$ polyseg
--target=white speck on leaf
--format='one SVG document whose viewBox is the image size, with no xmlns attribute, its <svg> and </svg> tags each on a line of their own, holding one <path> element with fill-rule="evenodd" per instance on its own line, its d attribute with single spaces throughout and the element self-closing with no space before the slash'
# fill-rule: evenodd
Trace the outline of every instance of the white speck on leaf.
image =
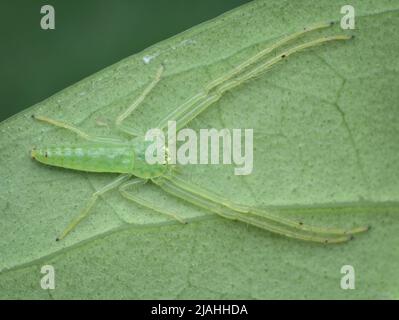
<svg viewBox="0 0 399 320">
<path fill-rule="evenodd" d="M 159 54 L 160 53 L 156 53 L 152 55 L 147 55 L 143 57 L 143 61 L 145 64 L 149 64 L 151 61 L 152 60 L 158 56 Z"/>
<path fill-rule="evenodd" d="M 185 39 L 175 46 L 173 46 L 167 49 L 162 52 L 163 54 L 168 52 L 172 50 L 175 50 L 181 47 L 188 46 L 186 45 L 191 45 L 196 43 L 196 41 L 191 39 Z M 159 52 L 156 53 L 147 55 L 145 55 L 142 59 L 145 64 L 149 64 L 154 58 L 158 57 L 161 53 Z"/>
</svg>

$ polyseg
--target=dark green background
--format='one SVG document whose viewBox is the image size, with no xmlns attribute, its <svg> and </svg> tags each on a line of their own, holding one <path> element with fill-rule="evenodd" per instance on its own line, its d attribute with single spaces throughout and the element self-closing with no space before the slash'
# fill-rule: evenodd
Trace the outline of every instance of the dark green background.
<svg viewBox="0 0 399 320">
<path fill-rule="evenodd" d="M 249 0 L 102 0 L 54 0 L 50 1 L 26 0 L 0 0 L 0 33 L 1 37 L 0 64 L 0 90 L 1 100 L 0 121 L 42 100 L 87 76 L 122 59 L 158 42 L 249 1 Z M 39 8 L 46 4 L 54 6 L 56 30 L 41 30 L 40 25 L 42 15 Z"/>
</svg>

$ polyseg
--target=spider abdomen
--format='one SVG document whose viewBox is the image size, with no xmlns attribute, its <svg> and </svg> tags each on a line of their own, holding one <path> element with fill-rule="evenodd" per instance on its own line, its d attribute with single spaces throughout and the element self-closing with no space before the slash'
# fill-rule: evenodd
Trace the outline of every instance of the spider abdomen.
<svg viewBox="0 0 399 320">
<path fill-rule="evenodd" d="M 76 170 L 92 172 L 128 173 L 132 173 L 135 161 L 135 152 L 133 146 L 113 145 L 103 145 L 90 144 L 88 145 L 59 146 L 44 147 L 32 150 L 31 155 L 34 159 L 45 164 Z"/>
</svg>

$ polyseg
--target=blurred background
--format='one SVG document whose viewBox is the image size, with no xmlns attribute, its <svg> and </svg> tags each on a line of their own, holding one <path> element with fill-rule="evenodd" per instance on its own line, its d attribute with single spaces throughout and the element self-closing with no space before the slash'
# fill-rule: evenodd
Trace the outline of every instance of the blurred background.
<svg viewBox="0 0 399 320">
<path fill-rule="evenodd" d="M 0 121 L 5 119 L 82 79 L 122 59 L 198 24 L 213 18 L 225 12 L 248 2 L 249 0 L 89 0 L 82 1 L 74 0 L 51 0 L 46 1 L 32 0 L 0 0 L 0 33 L 1 37 L 0 60 Z M 55 7 L 55 30 L 41 30 L 40 21 L 43 16 L 40 12 L 41 7 L 46 4 Z"/>
</svg>

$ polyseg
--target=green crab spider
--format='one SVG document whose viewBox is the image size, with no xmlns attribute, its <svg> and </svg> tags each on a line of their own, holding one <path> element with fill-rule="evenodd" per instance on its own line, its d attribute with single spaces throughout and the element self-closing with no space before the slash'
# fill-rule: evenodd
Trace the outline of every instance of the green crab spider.
<svg viewBox="0 0 399 320">
<path fill-rule="evenodd" d="M 42 116 L 32 116 L 37 120 L 71 131 L 89 143 L 80 145 L 34 148 L 31 152 L 32 158 L 44 164 L 82 171 L 93 172 L 119 173 L 119 177 L 94 193 L 78 216 L 60 234 L 57 240 L 65 238 L 89 213 L 100 196 L 117 188 L 123 197 L 159 213 L 164 214 L 182 223 L 187 223 L 181 217 L 141 198 L 128 190 L 139 187 L 150 181 L 166 192 L 192 204 L 205 209 L 225 218 L 239 221 L 291 238 L 321 243 L 341 243 L 350 240 L 354 234 L 367 231 L 369 227 L 363 226 L 350 229 L 327 228 L 309 225 L 276 215 L 266 209 L 237 204 L 200 187 L 183 180 L 171 164 L 149 164 L 144 161 L 143 153 L 148 144 L 138 133 L 123 125 L 124 120 L 132 114 L 162 78 L 164 66 L 160 65 L 152 80 L 137 99 L 114 120 L 116 128 L 134 137 L 128 141 L 123 141 L 92 136 L 70 124 Z M 320 23 L 289 35 L 257 53 L 215 80 L 210 82 L 196 94 L 189 98 L 158 123 L 157 127 L 164 131 L 167 127 L 168 121 L 175 120 L 179 130 L 222 97 L 224 93 L 268 71 L 279 62 L 300 51 L 333 41 L 351 40 L 352 36 L 340 35 L 318 38 L 292 47 L 274 57 L 267 59 L 267 55 L 294 40 L 298 39 L 311 32 L 329 27 L 333 23 Z"/>
</svg>

